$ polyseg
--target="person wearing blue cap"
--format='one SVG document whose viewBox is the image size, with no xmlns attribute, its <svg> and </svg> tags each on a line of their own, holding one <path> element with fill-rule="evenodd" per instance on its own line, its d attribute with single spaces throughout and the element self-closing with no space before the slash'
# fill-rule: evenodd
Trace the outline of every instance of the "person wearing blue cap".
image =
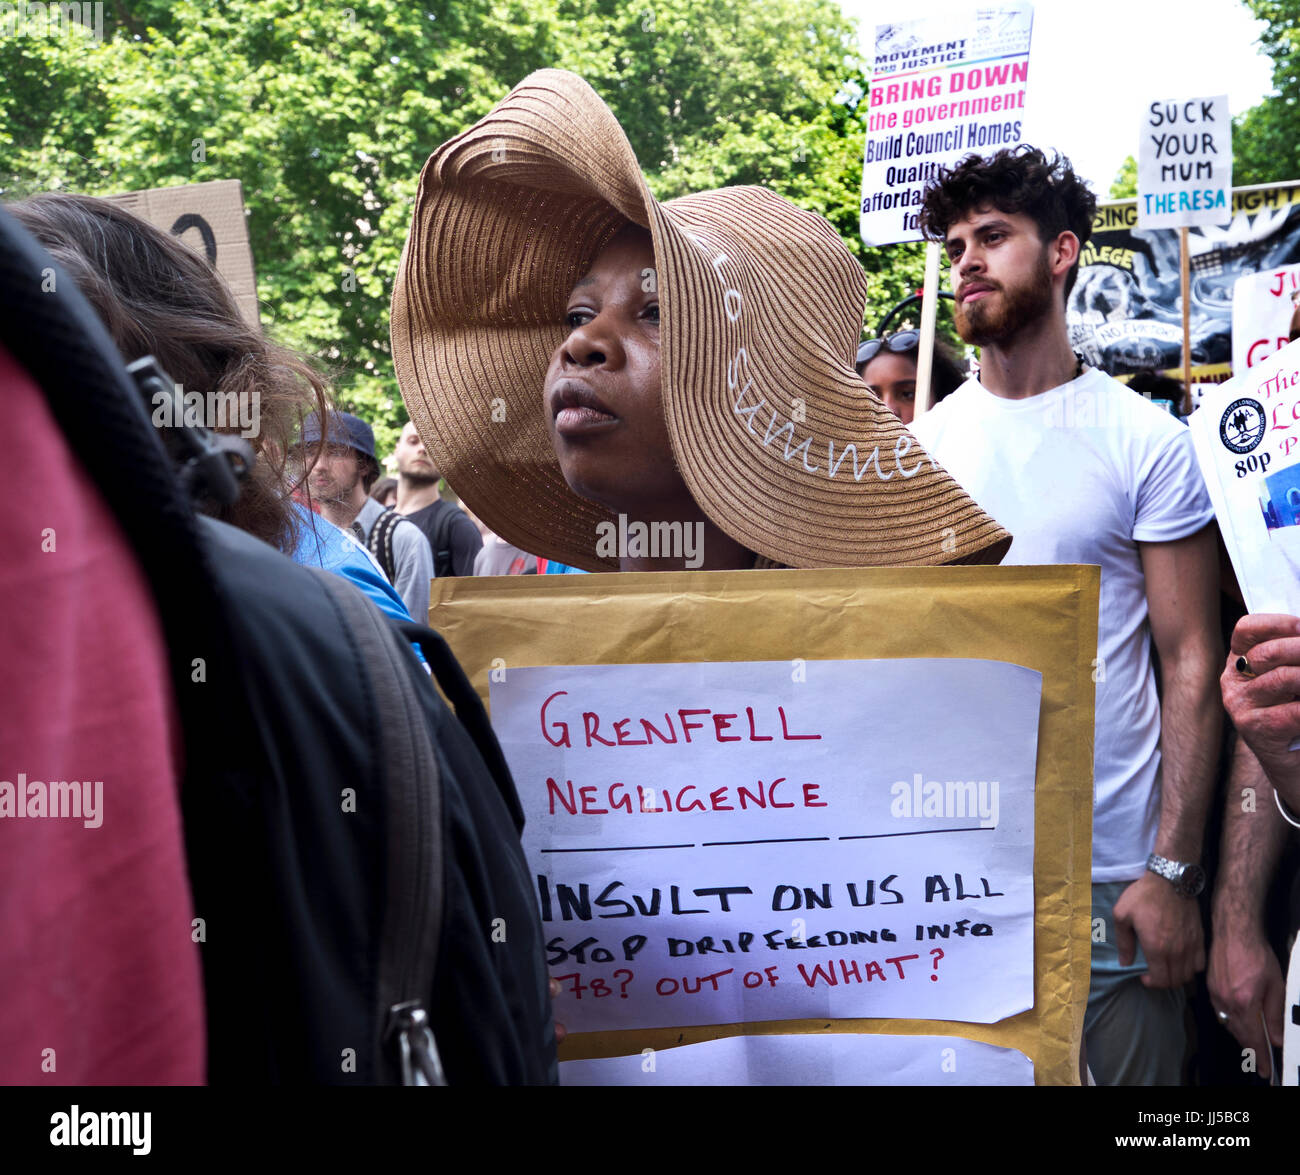
<svg viewBox="0 0 1300 1175">
<path fill-rule="evenodd" d="M 375 453 L 373 430 L 364 420 L 346 412 L 334 412 L 329 419 L 329 434 L 322 443 L 319 423 L 314 415 L 305 422 L 301 444 L 315 455 L 308 481 L 311 499 L 319 504 L 322 515 L 341 529 L 351 532 L 373 555 L 415 619 L 423 622 L 428 613 L 430 581 L 435 575 L 432 549 L 419 528 L 392 510 L 386 510 L 368 495 L 381 471 Z"/>
<path fill-rule="evenodd" d="M 303 534 L 291 557 L 302 565 L 323 567 L 352 581 L 385 613 L 403 621 L 427 616 L 429 581 L 433 576 L 432 560 L 422 534 L 414 527 L 414 536 L 402 536 L 403 562 L 400 578 L 408 590 L 403 592 L 366 546 L 366 531 L 355 523 L 367 499 L 368 488 L 378 477 L 372 428 L 354 415 L 335 411 L 327 417 L 324 435 L 316 412 L 306 417 L 297 448 L 303 463 L 307 507 L 300 499 L 294 503 L 302 521 Z M 391 528 L 387 544 L 390 553 L 396 555 L 398 525 Z"/>
</svg>

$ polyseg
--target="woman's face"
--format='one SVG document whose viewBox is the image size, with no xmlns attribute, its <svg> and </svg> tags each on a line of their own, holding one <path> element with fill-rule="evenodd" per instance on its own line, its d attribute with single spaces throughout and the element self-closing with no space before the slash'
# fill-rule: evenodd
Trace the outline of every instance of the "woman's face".
<svg viewBox="0 0 1300 1175">
<path fill-rule="evenodd" d="M 553 354 L 544 383 L 544 409 L 549 432 L 566 481 L 575 492 L 610 509 L 640 516 L 687 517 L 696 510 L 672 456 L 661 400 L 659 300 L 653 248 L 649 231 L 628 225 L 598 255 L 589 273 L 574 286 L 567 305 L 568 336 Z"/>
<path fill-rule="evenodd" d="M 913 421 L 916 384 L 916 368 L 915 353 L 897 354 L 883 348 L 862 370 L 862 379 L 885 405 L 896 415 L 903 424 L 909 424 Z"/>
</svg>

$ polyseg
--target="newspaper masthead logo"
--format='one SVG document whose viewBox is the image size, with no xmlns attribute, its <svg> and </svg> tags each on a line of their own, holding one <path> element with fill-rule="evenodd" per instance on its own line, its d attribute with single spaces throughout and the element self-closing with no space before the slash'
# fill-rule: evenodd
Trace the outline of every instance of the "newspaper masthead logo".
<svg viewBox="0 0 1300 1175">
<path fill-rule="evenodd" d="M 1225 409 L 1219 428 L 1220 438 L 1225 447 L 1235 453 L 1242 454 L 1251 452 L 1262 442 L 1266 426 L 1266 418 L 1262 404 L 1253 398 L 1242 398 L 1234 401 Z"/>
</svg>

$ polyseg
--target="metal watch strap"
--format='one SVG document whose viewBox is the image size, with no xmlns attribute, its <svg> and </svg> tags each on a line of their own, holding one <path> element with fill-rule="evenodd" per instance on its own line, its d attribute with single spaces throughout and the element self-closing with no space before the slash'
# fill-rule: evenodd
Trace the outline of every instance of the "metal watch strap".
<svg viewBox="0 0 1300 1175">
<path fill-rule="evenodd" d="M 1205 870 L 1198 864 L 1173 861 L 1151 852 L 1147 861 L 1147 869 L 1168 880 L 1179 895 L 1190 899 L 1198 897 L 1204 890 L 1206 882 Z"/>
<path fill-rule="evenodd" d="M 1170 860 L 1153 852 L 1149 855 L 1146 865 L 1147 869 L 1166 879 L 1172 883 L 1176 883 L 1185 867 L 1183 863 Z"/>
</svg>

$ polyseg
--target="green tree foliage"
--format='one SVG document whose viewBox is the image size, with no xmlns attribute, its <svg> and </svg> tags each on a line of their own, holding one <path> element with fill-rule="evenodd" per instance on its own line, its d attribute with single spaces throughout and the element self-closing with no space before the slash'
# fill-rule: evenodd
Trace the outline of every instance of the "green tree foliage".
<svg viewBox="0 0 1300 1175">
<path fill-rule="evenodd" d="M 1122 164 L 1111 185 L 1108 198 L 1112 200 L 1135 199 L 1137 195 L 1137 165 L 1136 158 L 1132 155 L 1128 155 Z"/>
<path fill-rule="evenodd" d="M 1300 179 L 1300 73 L 1296 68 L 1297 54 L 1300 50 L 1300 0 L 1244 0 L 1252 14 L 1268 23 L 1260 38 L 1261 46 L 1274 63 L 1273 78 L 1275 93 L 1235 120 L 1233 136 L 1233 181 L 1238 185 L 1281 182 Z"/>
<path fill-rule="evenodd" d="M 864 250 L 857 224 L 867 82 L 858 69 L 855 31 L 834 0 L 428 0 L 413 4 L 355 0 L 349 6 L 281 0 L 121 0 L 106 7 L 105 40 L 97 44 L 71 31 L 56 37 L 0 38 L 0 183 L 7 198 L 50 188 L 98 194 L 232 178 L 242 181 L 264 325 L 279 339 L 319 357 L 332 372 L 337 402 L 374 422 L 380 447 L 389 449 L 405 416 L 388 355 L 388 306 L 420 171 L 433 148 L 480 117 L 529 71 L 550 65 L 573 69 L 586 77 L 617 113 L 659 198 L 730 184 L 764 184 L 830 219 L 870 275 L 869 325 L 922 280 L 921 246 Z"/>
</svg>

